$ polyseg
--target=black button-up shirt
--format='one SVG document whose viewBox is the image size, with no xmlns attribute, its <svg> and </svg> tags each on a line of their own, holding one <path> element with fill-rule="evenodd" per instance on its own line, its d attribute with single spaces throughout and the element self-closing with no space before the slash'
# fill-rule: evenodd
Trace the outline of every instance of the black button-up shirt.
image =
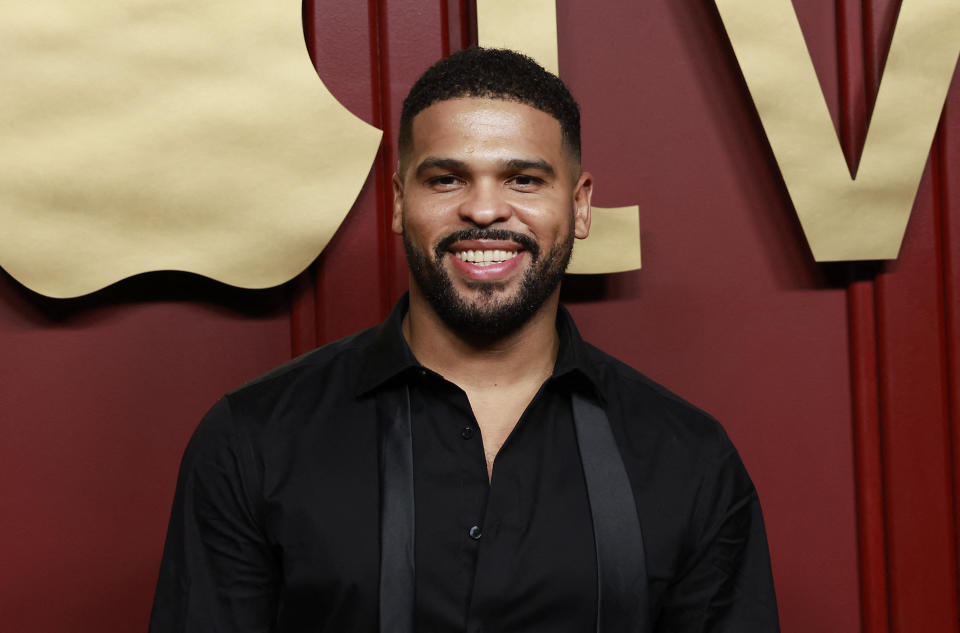
<svg viewBox="0 0 960 633">
<path fill-rule="evenodd" d="M 151 633 L 236 633 L 252 631 L 371 632 L 378 631 L 380 519 L 377 395 L 394 389 L 409 392 L 412 425 L 415 511 L 415 631 L 587 633 L 596 629 L 597 603 L 596 555 L 589 503 L 574 430 L 570 393 L 578 391 L 604 407 L 630 480 L 643 533 L 652 619 L 658 632 L 770 632 L 779 630 L 767 549 L 757 495 L 731 443 L 715 421 L 626 366 L 583 342 L 567 312 L 561 308 L 557 323 L 561 343 L 555 370 L 533 399 L 498 454 L 489 483 L 480 432 L 464 391 L 416 362 L 400 331 L 407 304 L 403 300 L 383 325 L 313 351 L 231 393 L 215 405 L 198 428 L 183 458 L 151 622 Z"/>
</svg>

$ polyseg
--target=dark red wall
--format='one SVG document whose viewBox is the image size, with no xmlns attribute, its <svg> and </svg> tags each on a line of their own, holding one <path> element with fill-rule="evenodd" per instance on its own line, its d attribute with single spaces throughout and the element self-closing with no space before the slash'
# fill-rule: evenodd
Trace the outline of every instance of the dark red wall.
<svg viewBox="0 0 960 633">
<path fill-rule="evenodd" d="M 784 631 L 811 633 L 955 632 L 957 628 L 957 476 L 952 455 L 960 450 L 960 86 L 951 95 L 898 261 L 885 263 L 815 264 L 810 255 L 715 8 L 710 0 L 558 0 L 561 73 L 583 105 L 584 163 L 595 175 L 598 206 L 640 205 L 645 269 L 639 272 L 568 278 L 563 295 L 586 337 L 721 418 L 739 448 L 761 494 L 768 526 Z M 293 283 L 271 291 L 240 291 L 178 272 L 142 275 L 85 298 L 63 301 L 41 298 L 0 275 L 0 484 L 5 507 L 0 522 L 0 618 L 5 630 L 95 633 L 144 630 L 180 453 L 199 416 L 222 392 L 302 351 L 379 321 L 407 285 L 402 249 L 389 230 L 390 185 L 400 101 L 415 77 L 434 60 L 471 42 L 476 31 L 471 3 L 454 0 L 313 0 L 304 11 L 308 45 L 325 84 L 352 112 L 385 130 L 385 143 L 354 209 L 319 260 Z M 794 0 L 825 95 L 851 162 L 859 152 L 899 4 L 896 0 Z"/>
<path fill-rule="evenodd" d="M 4 273 L 0 278 L 0 606 L 0 627 L 3 631 L 101 633 L 145 630 L 179 457 L 192 430 L 212 401 L 225 391 L 290 357 L 289 309 L 285 289 L 260 292 L 238 291 L 185 274 L 157 273 L 134 278 L 86 298 L 67 301 L 45 299 L 24 289 Z"/>
</svg>

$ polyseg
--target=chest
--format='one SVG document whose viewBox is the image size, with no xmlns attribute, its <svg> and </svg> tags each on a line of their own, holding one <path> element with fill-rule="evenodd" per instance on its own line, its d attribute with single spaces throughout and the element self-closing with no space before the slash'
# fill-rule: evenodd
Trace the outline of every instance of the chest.
<svg viewBox="0 0 960 633">
<path fill-rule="evenodd" d="M 490 482 L 478 425 L 466 399 L 452 399 L 440 404 L 415 392 L 411 396 L 415 513 L 415 609 L 418 631 L 491 630 L 571 632 L 589 630 L 596 615 L 596 561 L 589 507 L 570 414 L 560 403 L 543 402 L 535 405 L 503 446 Z M 270 531 L 284 562 L 284 610 L 301 621 L 316 621 L 316 630 L 368 630 L 370 617 L 356 615 L 377 612 L 380 545 L 380 497 L 377 434 L 331 434 L 298 444 L 298 455 L 281 470 L 272 505 Z"/>
<path fill-rule="evenodd" d="M 533 400 L 537 393 L 537 385 L 530 388 L 503 390 L 473 391 L 466 393 L 474 417 L 476 426 L 479 430 L 484 453 L 488 477 L 492 477 L 493 466 L 497 455 Z"/>
<path fill-rule="evenodd" d="M 502 446 L 489 481 L 482 440 L 468 405 L 454 400 L 449 407 L 430 407 L 415 418 L 413 435 L 416 511 L 417 614 L 422 630 L 521 630 L 586 631 L 595 617 L 596 562 L 589 504 L 579 461 L 572 417 L 562 398 L 535 400 Z"/>
</svg>

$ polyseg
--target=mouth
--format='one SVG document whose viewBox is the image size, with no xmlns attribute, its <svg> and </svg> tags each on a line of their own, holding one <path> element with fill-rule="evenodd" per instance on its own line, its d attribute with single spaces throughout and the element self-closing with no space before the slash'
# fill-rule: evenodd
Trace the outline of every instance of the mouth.
<svg viewBox="0 0 960 633">
<path fill-rule="evenodd" d="M 521 265 L 529 251 L 516 241 L 508 239 L 462 239 L 452 242 L 445 251 L 454 270 L 468 283 L 482 283 L 486 282 L 503 283 L 521 269 Z"/>
<path fill-rule="evenodd" d="M 475 249 L 451 250 L 450 252 L 460 261 L 482 267 L 504 263 L 518 256 L 520 252 L 519 250 L 480 248 Z"/>
<path fill-rule="evenodd" d="M 539 254 L 539 246 L 533 238 L 522 233 L 500 229 L 476 228 L 452 233 L 439 242 L 436 248 L 437 262 L 447 257 L 453 270 L 468 283 L 503 283 L 520 271 L 524 261 L 536 262 Z"/>
<path fill-rule="evenodd" d="M 461 261 L 476 265 L 483 265 L 508 261 L 527 251 L 535 262 L 539 255 L 539 246 L 533 238 L 521 233 L 499 229 L 479 229 L 478 228 L 455 232 L 442 239 L 436 247 L 435 252 L 438 261 L 445 255 L 449 253 Z"/>
</svg>

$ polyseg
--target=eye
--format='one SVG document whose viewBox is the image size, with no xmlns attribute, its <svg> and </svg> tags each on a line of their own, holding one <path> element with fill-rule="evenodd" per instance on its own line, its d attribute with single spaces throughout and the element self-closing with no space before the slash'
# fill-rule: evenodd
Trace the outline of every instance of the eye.
<svg viewBox="0 0 960 633">
<path fill-rule="evenodd" d="M 428 185 L 436 189 L 445 190 L 456 188 L 465 182 L 460 178 L 452 174 L 443 174 L 445 175 L 436 176 L 428 179 Z"/>
<path fill-rule="evenodd" d="M 518 174 L 508 179 L 507 183 L 517 189 L 528 190 L 541 186 L 545 182 L 540 178 L 526 174 Z"/>
</svg>

